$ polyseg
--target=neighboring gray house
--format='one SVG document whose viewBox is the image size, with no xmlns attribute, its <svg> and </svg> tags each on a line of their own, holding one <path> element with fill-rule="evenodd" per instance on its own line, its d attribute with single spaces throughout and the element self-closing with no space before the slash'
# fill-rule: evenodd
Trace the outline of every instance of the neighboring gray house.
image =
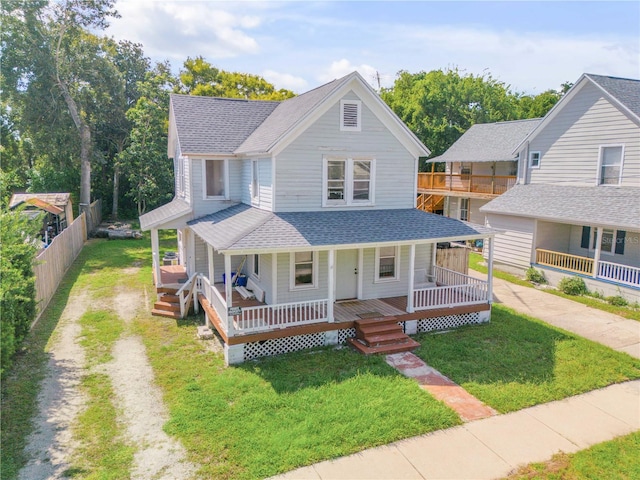
<svg viewBox="0 0 640 480">
<path fill-rule="evenodd" d="M 520 158 L 519 184 L 480 209 L 487 216 L 487 225 L 506 232 L 496 237 L 495 258 L 497 262 L 524 270 L 531 265 L 542 270 L 553 285 L 566 275 L 578 275 L 584 278 L 590 289 L 609 295 L 621 294 L 631 300 L 640 300 L 640 80 L 584 74 L 538 125 L 514 150 Z"/>
<path fill-rule="evenodd" d="M 281 103 L 178 95 L 171 96 L 168 154 L 175 161 L 176 195 L 172 202 L 140 217 L 141 229 L 151 231 L 154 275 L 159 293 L 166 292 L 171 276 L 182 269 L 190 279 L 174 297 L 164 296 L 156 305 L 155 314 L 171 315 L 162 309 L 180 310 L 184 315 L 185 292 L 194 289 L 209 323 L 217 329 L 225 344 L 225 358 L 228 363 L 320 345 L 341 343 L 353 337 L 364 318 L 382 317 L 396 329 L 399 322 L 407 334 L 489 320 L 492 284 L 435 266 L 437 242 L 494 237 L 490 229 L 416 210 L 417 159 L 430 153 L 356 72 Z M 158 237 L 159 229 L 178 229 L 178 265 L 162 265 Z M 236 286 L 230 280 L 237 270 L 243 275 Z M 384 346 L 365 345 L 373 351 L 386 351 Z"/>
<path fill-rule="evenodd" d="M 539 123 L 541 119 L 522 120 L 473 125 L 442 155 L 428 160 L 431 171 L 418 173 L 418 207 L 426 211 L 442 214 L 449 217 L 480 224 L 485 224 L 485 216 L 479 210 L 482 206 L 508 190 L 516 184 L 518 169 L 518 157 L 513 151 L 521 142 Z M 436 172 L 434 168 L 436 163 L 445 163 L 445 172 Z"/>
</svg>

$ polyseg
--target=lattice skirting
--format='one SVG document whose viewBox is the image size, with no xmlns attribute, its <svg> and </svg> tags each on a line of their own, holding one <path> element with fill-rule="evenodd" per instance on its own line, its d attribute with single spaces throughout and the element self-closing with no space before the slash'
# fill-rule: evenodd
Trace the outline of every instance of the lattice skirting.
<svg viewBox="0 0 640 480">
<path fill-rule="evenodd" d="M 344 329 L 338 330 L 338 344 L 345 344 L 348 338 L 352 338 L 356 336 L 356 333 L 355 328 L 347 328 L 349 329 Z"/>
<path fill-rule="evenodd" d="M 444 330 L 465 325 L 482 323 L 484 322 L 481 318 L 478 312 L 469 313 L 418 320 L 417 332 L 426 332 L 440 330 Z"/>
</svg>

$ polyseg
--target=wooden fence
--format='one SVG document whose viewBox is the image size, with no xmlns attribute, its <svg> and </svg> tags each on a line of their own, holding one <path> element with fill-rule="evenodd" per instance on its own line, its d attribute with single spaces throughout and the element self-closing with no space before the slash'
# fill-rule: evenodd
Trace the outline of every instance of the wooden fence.
<svg viewBox="0 0 640 480">
<path fill-rule="evenodd" d="M 436 265 L 443 268 L 464 274 L 468 274 L 469 258 L 469 248 L 463 246 L 458 247 L 442 248 L 437 249 L 436 256 Z"/>
<path fill-rule="evenodd" d="M 100 224 L 102 220 L 102 202 L 100 198 L 89 205 L 88 209 L 86 209 L 86 213 L 87 235 L 91 234 Z"/>
<path fill-rule="evenodd" d="M 81 251 L 87 236 L 87 229 L 84 212 L 72 222 L 72 224 L 55 237 L 49 246 L 36 257 L 34 268 L 36 293 L 37 311 L 35 323 L 42 313 L 55 293 L 66 272 Z"/>
</svg>

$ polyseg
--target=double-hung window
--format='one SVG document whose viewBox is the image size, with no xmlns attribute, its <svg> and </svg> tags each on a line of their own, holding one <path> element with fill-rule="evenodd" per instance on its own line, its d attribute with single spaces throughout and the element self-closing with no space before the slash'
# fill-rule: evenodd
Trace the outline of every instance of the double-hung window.
<svg viewBox="0 0 640 480">
<path fill-rule="evenodd" d="M 388 246 L 376 248 L 375 275 L 376 282 L 390 281 L 399 279 L 399 248 L 396 246 Z"/>
<path fill-rule="evenodd" d="M 260 278 L 260 268 L 259 264 L 260 260 L 260 255 L 258 254 L 254 254 L 253 256 L 253 260 L 252 273 L 256 278 Z"/>
<path fill-rule="evenodd" d="M 469 221 L 469 207 L 470 199 L 468 198 L 461 198 L 460 201 L 460 214 L 459 219 L 463 221 Z"/>
<path fill-rule="evenodd" d="M 323 206 L 364 205 L 374 205 L 375 160 L 370 158 L 325 157 L 323 161 Z"/>
<path fill-rule="evenodd" d="M 254 160 L 252 162 L 252 175 L 251 192 L 252 200 L 255 202 L 259 199 L 259 168 L 258 161 Z"/>
<path fill-rule="evenodd" d="M 228 199 L 228 167 L 227 160 L 218 160 L 208 159 L 204 161 L 204 199 Z"/>
<path fill-rule="evenodd" d="M 539 151 L 531 151 L 529 154 L 529 164 L 530 168 L 539 168 L 540 166 L 541 156 L 541 152 Z"/>
<path fill-rule="evenodd" d="M 318 261 L 317 256 L 317 252 L 309 251 L 303 252 L 292 252 L 290 255 L 290 286 L 291 290 L 311 288 L 315 288 L 317 285 Z"/>
<path fill-rule="evenodd" d="M 601 146 L 600 151 L 600 163 L 598 183 L 600 185 L 619 185 L 621 177 L 623 160 L 624 148 L 622 145 L 615 145 L 611 146 Z"/>
<path fill-rule="evenodd" d="M 176 161 L 177 165 L 177 183 L 179 195 L 184 198 L 186 196 L 185 181 L 185 163 L 187 160 L 187 158 L 182 156 L 178 156 Z"/>
</svg>

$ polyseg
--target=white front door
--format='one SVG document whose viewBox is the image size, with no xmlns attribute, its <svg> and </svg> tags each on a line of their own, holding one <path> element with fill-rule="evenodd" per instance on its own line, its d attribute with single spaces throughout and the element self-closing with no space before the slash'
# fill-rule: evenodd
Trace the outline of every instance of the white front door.
<svg viewBox="0 0 640 480">
<path fill-rule="evenodd" d="M 357 298 L 358 260 L 358 250 L 336 250 L 336 300 L 354 299 Z"/>
</svg>

